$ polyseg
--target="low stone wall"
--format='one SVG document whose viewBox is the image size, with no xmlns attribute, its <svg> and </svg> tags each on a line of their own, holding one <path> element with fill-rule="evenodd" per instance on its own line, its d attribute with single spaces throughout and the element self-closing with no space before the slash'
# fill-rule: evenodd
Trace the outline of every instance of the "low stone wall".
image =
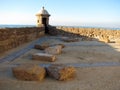
<svg viewBox="0 0 120 90">
<path fill-rule="evenodd" d="M 16 47 L 22 44 L 36 39 L 44 35 L 44 28 L 43 27 L 39 28 L 33 27 L 29 27 L 31 28 L 6 28 L 0 29 L 0 53 L 2 53 L 8 50 Z"/>
<path fill-rule="evenodd" d="M 65 36 L 76 37 L 80 36 L 81 37 L 85 37 L 91 39 L 93 39 L 96 40 L 94 39 L 106 42 L 120 42 L 120 30 L 113 30 L 98 28 L 81 28 L 67 27 L 49 27 L 50 31 L 50 34 L 55 35 L 61 35 Z"/>
</svg>

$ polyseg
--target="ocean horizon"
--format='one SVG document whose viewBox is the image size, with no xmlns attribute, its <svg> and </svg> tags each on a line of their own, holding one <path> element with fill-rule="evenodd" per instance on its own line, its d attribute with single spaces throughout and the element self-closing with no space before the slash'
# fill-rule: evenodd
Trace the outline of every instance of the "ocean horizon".
<svg viewBox="0 0 120 90">
<path fill-rule="evenodd" d="M 99 26 L 72 26 L 58 25 L 53 25 L 51 26 L 64 27 L 69 27 L 82 28 L 100 28 L 107 29 L 116 30 L 120 30 L 120 27 L 115 27 L 117 28 L 113 27 L 109 27 Z M 1 24 L 0 23 L 0 28 L 21 28 L 32 27 L 36 27 L 36 25 L 13 25 L 7 24 L 9 25 L 5 24 L 3 25 Z"/>
<path fill-rule="evenodd" d="M 16 25 L 4 24 L 5 25 L 0 24 L 0 28 L 15 28 L 28 27 L 37 27 L 34 25 Z"/>
</svg>

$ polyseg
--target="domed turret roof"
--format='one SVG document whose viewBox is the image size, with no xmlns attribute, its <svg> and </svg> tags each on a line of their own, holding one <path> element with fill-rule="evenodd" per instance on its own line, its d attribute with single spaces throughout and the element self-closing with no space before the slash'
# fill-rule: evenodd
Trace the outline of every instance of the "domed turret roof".
<svg viewBox="0 0 120 90">
<path fill-rule="evenodd" d="M 39 15 L 50 15 L 47 10 L 44 9 L 44 7 L 41 8 L 43 9 L 36 14 Z"/>
</svg>

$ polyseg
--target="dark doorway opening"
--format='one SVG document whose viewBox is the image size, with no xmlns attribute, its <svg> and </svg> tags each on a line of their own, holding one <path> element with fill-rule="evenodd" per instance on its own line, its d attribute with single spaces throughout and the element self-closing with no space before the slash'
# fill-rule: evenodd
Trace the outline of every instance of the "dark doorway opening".
<svg viewBox="0 0 120 90">
<path fill-rule="evenodd" d="M 49 32 L 47 24 L 47 18 L 42 18 L 42 24 L 44 24 L 45 28 L 45 33 L 48 34 Z"/>
<path fill-rule="evenodd" d="M 42 24 L 46 24 L 47 19 L 46 18 L 42 18 Z"/>
</svg>

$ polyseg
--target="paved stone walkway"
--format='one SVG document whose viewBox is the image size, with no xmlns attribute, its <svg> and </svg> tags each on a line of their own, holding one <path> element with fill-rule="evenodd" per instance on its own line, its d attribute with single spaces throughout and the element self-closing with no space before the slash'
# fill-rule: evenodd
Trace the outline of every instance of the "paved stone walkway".
<svg viewBox="0 0 120 90">
<path fill-rule="evenodd" d="M 7 56 L 3 58 L 0 58 L 0 63 L 8 61 L 10 61 L 14 60 L 25 53 L 32 49 L 33 49 L 35 44 L 39 43 L 39 44 L 50 39 L 59 39 L 60 41 L 61 37 L 56 37 L 50 36 L 52 37 L 48 36 L 50 37 L 46 36 L 44 37 L 42 37 L 34 41 L 29 45 L 22 49 L 10 54 Z M 76 67 L 93 67 L 108 66 L 120 66 L 120 63 L 114 62 L 104 62 L 100 63 L 91 63 L 93 64 L 85 63 L 73 63 L 72 64 L 70 63 L 65 65 L 70 65 Z M 69 44 L 65 44 L 65 45 L 72 46 L 88 46 L 88 44 L 89 43 L 83 44 L 85 43 L 78 44 L 80 43 L 74 44 L 76 43 L 72 44 L 73 43 Z M 91 46 L 102 46 L 106 45 L 104 43 L 102 44 L 98 44 L 99 42 L 95 44 L 94 45 L 90 43 L 89 44 Z M 51 64 L 40 64 L 40 66 L 47 67 Z M 15 66 L 17 65 L 12 65 Z"/>
<path fill-rule="evenodd" d="M 69 63 L 64 65 L 73 66 L 78 68 L 85 67 L 101 67 L 108 66 L 106 67 L 113 66 L 120 66 L 120 63 L 112 62 L 104 62 L 100 63 L 91 63 L 93 64 L 85 63 Z M 43 67 L 47 67 L 51 65 L 52 64 L 38 64 Z"/>
</svg>

